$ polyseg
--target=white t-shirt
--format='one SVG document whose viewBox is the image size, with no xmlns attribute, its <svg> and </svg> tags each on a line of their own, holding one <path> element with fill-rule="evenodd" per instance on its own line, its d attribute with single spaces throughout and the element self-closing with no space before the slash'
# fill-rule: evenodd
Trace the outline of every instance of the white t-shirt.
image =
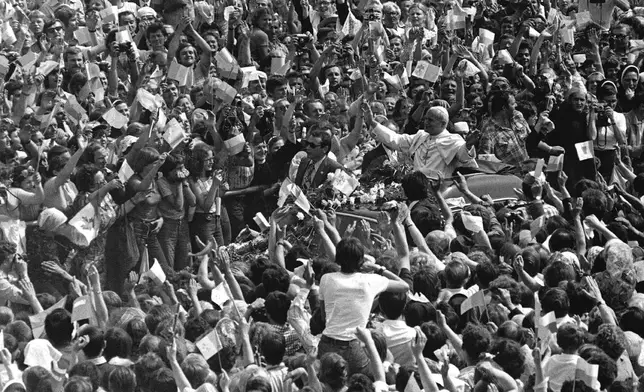
<svg viewBox="0 0 644 392">
<path fill-rule="evenodd" d="M 326 327 L 322 335 L 338 340 L 347 341 L 355 339 L 355 327 L 365 327 L 371 310 L 374 298 L 380 293 L 386 290 L 389 280 L 381 275 L 357 273 L 348 274 L 337 272 L 324 274 L 320 282 L 320 300 L 324 301 L 326 317 Z"/>
</svg>

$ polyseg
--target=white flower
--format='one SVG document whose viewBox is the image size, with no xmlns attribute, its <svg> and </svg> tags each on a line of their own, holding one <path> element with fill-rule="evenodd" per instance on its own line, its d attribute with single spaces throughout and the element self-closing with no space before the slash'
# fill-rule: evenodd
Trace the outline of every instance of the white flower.
<svg viewBox="0 0 644 392">
<path fill-rule="evenodd" d="M 304 219 L 304 214 L 302 212 L 298 212 L 296 215 L 297 219 L 301 221 Z"/>
<path fill-rule="evenodd" d="M 336 208 L 341 206 L 341 204 L 339 200 L 334 200 L 333 203 L 333 207 L 335 207 Z"/>
<path fill-rule="evenodd" d="M 336 173 L 328 173 L 327 176 L 327 181 L 332 182 L 334 180 L 335 174 Z"/>
<path fill-rule="evenodd" d="M 349 197 L 349 203 L 352 205 L 356 204 L 355 203 L 355 197 L 351 196 L 353 197 Z"/>
<path fill-rule="evenodd" d="M 385 194 L 384 189 L 380 189 L 378 193 L 378 195 L 380 198 L 384 198 Z"/>
</svg>

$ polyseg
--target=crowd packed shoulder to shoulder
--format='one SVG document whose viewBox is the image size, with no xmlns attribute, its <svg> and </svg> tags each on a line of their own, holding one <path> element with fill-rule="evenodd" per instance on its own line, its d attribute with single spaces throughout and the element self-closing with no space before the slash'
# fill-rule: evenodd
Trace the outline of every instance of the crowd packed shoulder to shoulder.
<svg viewBox="0 0 644 392">
<path fill-rule="evenodd" d="M 0 0 L 0 328 L 0 389 L 4 392 L 206 392 L 442 392 L 639 392 L 644 383 L 644 231 L 644 71 L 644 7 L 636 0 L 553 1 L 531 0 L 361 0 L 181 0 L 128 2 L 121 0 Z"/>
</svg>

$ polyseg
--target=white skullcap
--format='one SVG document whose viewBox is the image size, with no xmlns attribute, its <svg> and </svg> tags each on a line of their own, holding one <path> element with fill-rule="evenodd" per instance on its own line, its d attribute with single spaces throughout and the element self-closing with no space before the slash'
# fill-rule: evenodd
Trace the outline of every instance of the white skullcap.
<svg viewBox="0 0 644 392">
<path fill-rule="evenodd" d="M 430 108 L 429 108 L 427 112 L 426 111 L 426 116 L 430 116 L 434 119 L 439 120 L 441 120 L 448 124 L 449 120 L 449 116 L 448 111 L 444 108 L 440 106 L 434 106 Z"/>
<path fill-rule="evenodd" d="M 156 17 L 157 15 L 156 11 L 152 8 L 150 7 L 142 7 L 138 9 L 138 13 L 139 17 L 144 17 L 151 16 Z"/>
</svg>

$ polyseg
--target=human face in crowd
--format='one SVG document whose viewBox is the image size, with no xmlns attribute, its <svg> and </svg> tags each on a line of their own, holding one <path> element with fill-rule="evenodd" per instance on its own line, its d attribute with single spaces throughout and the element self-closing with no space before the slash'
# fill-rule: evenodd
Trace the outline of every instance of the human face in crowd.
<svg viewBox="0 0 644 392">
<path fill-rule="evenodd" d="M 622 86 L 626 89 L 628 89 L 635 90 L 637 86 L 639 78 L 639 75 L 635 72 L 627 72 L 622 79 Z"/>
<path fill-rule="evenodd" d="M 325 106 L 329 112 L 334 112 L 334 111 L 337 107 L 337 95 L 333 93 L 328 93 L 325 97 Z"/>
<path fill-rule="evenodd" d="M 426 20 L 426 16 L 424 12 L 418 7 L 412 7 L 409 11 L 409 20 L 411 23 L 413 27 L 424 27 L 425 22 Z"/>
<path fill-rule="evenodd" d="M 182 99 L 177 100 L 175 107 L 179 108 L 182 112 L 188 114 L 192 112 L 193 108 L 193 106 L 189 99 L 185 97 L 180 98 Z"/>
<path fill-rule="evenodd" d="M 94 164 L 101 169 L 105 168 L 107 164 L 108 153 L 106 152 L 108 151 L 103 148 L 96 150 L 94 154 Z M 101 145 L 106 148 L 107 142 L 107 137 L 105 134 L 101 139 Z"/>
<path fill-rule="evenodd" d="M 292 90 L 296 92 L 297 92 L 303 89 L 303 79 L 300 77 L 292 77 L 290 78 L 289 79 L 289 85 Z"/>
<path fill-rule="evenodd" d="M 42 132 L 38 131 L 31 135 L 31 139 L 35 144 L 39 146 L 43 144 L 44 138 Z"/>
<path fill-rule="evenodd" d="M 271 145 L 270 153 L 273 154 L 280 150 L 284 145 L 284 141 L 280 139 L 280 140 L 277 141 L 273 143 L 272 147 Z"/>
<path fill-rule="evenodd" d="M 596 94 L 597 90 L 597 88 L 603 79 L 602 75 L 597 74 L 589 77 L 587 83 L 588 91 L 594 95 Z"/>
<path fill-rule="evenodd" d="M 510 35 L 514 36 L 514 30 L 515 28 L 511 21 L 503 21 L 501 24 L 501 35 Z"/>
<path fill-rule="evenodd" d="M 255 3 L 255 9 L 269 8 L 269 4 L 268 0 L 256 0 Z"/>
<path fill-rule="evenodd" d="M 136 34 L 137 24 L 136 18 L 133 14 L 129 13 L 119 18 L 120 19 L 119 24 L 121 27 L 126 26 L 130 34 L 133 39 Z"/>
<path fill-rule="evenodd" d="M 516 59 L 517 63 L 524 67 L 524 70 L 528 68 L 530 64 L 530 52 L 528 48 L 522 48 L 517 54 Z"/>
<path fill-rule="evenodd" d="M 330 0 L 319 0 L 318 3 L 318 11 L 323 14 L 330 12 L 330 10 L 332 3 Z"/>
<path fill-rule="evenodd" d="M 282 84 L 274 89 L 272 98 L 275 100 L 278 100 L 286 97 L 287 96 L 288 88 L 288 84 Z"/>
<path fill-rule="evenodd" d="M 72 32 L 78 29 L 79 16 L 75 15 L 71 17 L 68 23 L 67 30 L 68 31 Z"/>
<path fill-rule="evenodd" d="M 333 87 L 339 85 L 342 80 L 342 75 L 341 71 L 339 67 L 332 67 L 328 69 L 327 69 L 325 73 L 325 76 L 329 82 L 329 85 Z"/>
<path fill-rule="evenodd" d="M 483 110 L 483 108 L 484 104 L 483 101 L 479 96 L 471 101 L 470 107 L 476 111 L 478 112 L 479 111 Z"/>
<path fill-rule="evenodd" d="M 435 114 L 431 113 L 425 114 L 424 125 L 424 130 L 431 135 L 437 135 L 445 129 L 446 125 L 443 120 L 435 117 Z"/>
<path fill-rule="evenodd" d="M 475 83 L 471 85 L 469 89 L 469 92 L 482 96 L 484 95 L 484 90 L 482 85 L 478 83 Z"/>
<path fill-rule="evenodd" d="M 382 18 L 382 7 L 377 5 L 378 4 L 371 3 L 373 4 L 368 5 L 364 11 L 364 16 L 367 20 L 371 20 L 380 21 Z"/>
<path fill-rule="evenodd" d="M 90 0 L 89 3 L 88 9 L 91 10 L 99 11 L 99 12 L 105 8 L 105 2 L 101 0 Z"/>
<path fill-rule="evenodd" d="M 205 158 L 204 159 L 204 173 L 206 173 L 212 171 L 214 166 L 214 155 L 212 151 L 208 151 Z"/>
<path fill-rule="evenodd" d="M 102 85 L 104 89 L 107 89 L 108 87 L 108 79 L 105 73 L 104 72 L 100 72 L 99 76 L 99 80 L 100 80 Z"/>
<path fill-rule="evenodd" d="M 451 98 L 455 96 L 457 88 L 457 86 L 456 81 L 452 80 L 447 80 L 442 84 L 441 88 L 441 92 L 442 98 L 446 100 Z"/>
<path fill-rule="evenodd" d="M 307 154 L 307 157 L 314 161 L 318 161 L 323 158 L 326 154 L 325 148 L 322 145 L 322 138 L 309 135 L 305 144 L 305 150 Z"/>
<path fill-rule="evenodd" d="M 99 170 L 94 176 L 93 182 L 91 188 L 89 189 L 93 192 L 98 190 L 107 183 L 105 176 L 103 172 Z"/>
<path fill-rule="evenodd" d="M 272 31 L 273 16 L 270 14 L 266 14 L 257 20 L 257 27 L 263 31 L 267 33 L 273 32 Z"/>
<path fill-rule="evenodd" d="M 197 55 L 196 50 L 194 47 L 190 46 L 183 48 L 179 55 L 180 61 L 179 61 L 181 65 L 188 67 L 190 67 L 194 65 L 197 59 Z"/>
<path fill-rule="evenodd" d="M 506 81 L 502 79 L 498 79 L 492 82 L 492 90 L 501 91 L 506 91 L 510 90 L 510 86 L 507 81 Z"/>
<path fill-rule="evenodd" d="M 249 91 L 254 94 L 261 94 L 265 93 L 266 85 L 266 81 L 265 77 L 259 76 L 257 80 L 250 81 L 249 84 Z"/>
<path fill-rule="evenodd" d="M 266 144 L 267 143 L 261 143 L 253 146 L 254 158 L 256 162 L 260 163 L 264 163 L 266 160 L 268 153 L 268 148 Z"/>
<path fill-rule="evenodd" d="M 24 190 L 29 191 L 33 190 L 36 188 L 36 184 L 35 179 L 33 175 L 30 175 L 20 182 L 20 188 Z"/>
<path fill-rule="evenodd" d="M 125 103 L 121 103 L 117 105 L 116 104 L 115 108 L 118 112 L 125 116 L 129 117 L 129 109 L 127 104 Z"/>
<path fill-rule="evenodd" d="M 50 41 L 57 42 L 62 42 L 62 41 L 64 37 L 64 27 L 61 22 L 55 22 L 53 25 L 48 28 L 47 32 L 47 36 Z"/>
<path fill-rule="evenodd" d="M 412 5 L 413 5 L 413 1 L 409 0 L 403 0 L 398 3 L 398 4 L 401 10 L 401 17 L 400 15 L 401 20 L 406 20 L 409 14 L 409 11 Z"/>
<path fill-rule="evenodd" d="M 283 24 L 280 18 L 276 16 L 273 17 L 272 28 L 272 37 L 277 38 L 282 37 L 283 31 Z"/>
<path fill-rule="evenodd" d="M 606 103 L 606 106 L 612 109 L 615 109 L 617 105 L 618 100 L 616 95 L 614 94 L 604 97 L 601 101 L 600 99 L 600 102 Z"/>
<path fill-rule="evenodd" d="M 204 38 L 206 42 L 209 46 L 213 52 L 215 52 L 219 50 L 219 43 L 217 39 L 214 35 L 210 34 L 207 34 Z"/>
<path fill-rule="evenodd" d="M 163 92 L 163 96 L 164 100 L 168 106 L 171 106 L 174 101 L 178 96 L 179 94 L 177 86 L 173 83 L 169 83 L 167 87 Z"/>
<path fill-rule="evenodd" d="M 585 109 L 586 103 L 586 98 L 583 94 L 579 93 L 572 93 L 569 98 L 573 109 L 577 112 L 581 112 Z"/>
<path fill-rule="evenodd" d="M 619 77 L 619 72 L 618 68 L 614 67 L 605 67 L 604 72 L 605 70 L 605 75 L 607 80 L 610 80 L 614 82 L 617 82 Z"/>
<path fill-rule="evenodd" d="M 164 49 L 165 37 L 163 33 L 159 30 L 158 30 L 151 33 L 148 38 L 148 41 L 153 50 L 162 50 Z"/>
<path fill-rule="evenodd" d="M 309 104 L 309 113 L 307 113 L 308 116 L 316 119 L 320 119 L 324 114 L 325 113 L 325 109 L 323 104 L 319 102 L 316 102 Z"/>
<path fill-rule="evenodd" d="M 102 147 L 107 147 L 108 139 L 107 134 L 105 133 L 101 133 L 94 141 L 98 142 Z M 99 150 L 95 153 L 95 158 L 97 155 Z"/>
<path fill-rule="evenodd" d="M 623 50 L 629 47 L 629 43 L 630 37 L 628 28 L 620 26 L 614 28 L 611 33 L 611 38 L 610 42 L 612 43 L 612 49 L 617 50 Z"/>
<path fill-rule="evenodd" d="M 393 9 L 389 9 L 389 10 L 384 11 L 384 16 L 383 23 L 385 27 L 394 28 L 400 23 L 400 12 L 397 10 Z"/>
<path fill-rule="evenodd" d="M 389 117 L 393 116 L 393 113 L 395 108 L 396 102 L 396 98 L 394 97 L 386 97 L 384 100 L 384 105 L 386 109 L 387 113 L 388 118 Z"/>
<path fill-rule="evenodd" d="M 395 37 L 390 40 L 390 48 L 393 52 L 396 57 L 400 56 L 402 52 L 403 48 L 402 39 L 398 37 Z"/>
<path fill-rule="evenodd" d="M 510 119 L 513 116 L 516 108 L 516 100 L 514 96 L 510 96 L 508 100 L 508 103 L 505 109 L 506 109 L 506 114 Z"/>
<path fill-rule="evenodd" d="M 76 54 L 70 54 L 67 56 L 67 60 L 65 65 L 66 67 L 72 74 L 79 71 L 83 69 L 84 65 L 83 53 L 78 53 Z"/>
<path fill-rule="evenodd" d="M 42 33 L 44 28 L 45 23 L 44 19 L 36 17 L 31 19 L 30 26 L 31 31 L 35 34 L 38 35 Z"/>
</svg>

